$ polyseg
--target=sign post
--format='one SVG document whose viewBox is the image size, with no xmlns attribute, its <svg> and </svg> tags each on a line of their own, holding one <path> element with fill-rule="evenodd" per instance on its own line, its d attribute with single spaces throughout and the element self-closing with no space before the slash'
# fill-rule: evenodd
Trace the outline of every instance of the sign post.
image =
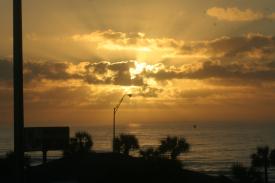
<svg viewBox="0 0 275 183">
<path fill-rule="evenodd" d="M 24 128 L 24 136 L 25 134 L 24 141 L 24 148 L 26 152 L 29 151 L 42 151 L 43 155 L 43 163 L 45 164 L 47 161 L 47 152 L 50 150 L 64 150 L 68 147 L 69 143 L 69 127 L 26 127 L 28 128 Z"/>
</svg>

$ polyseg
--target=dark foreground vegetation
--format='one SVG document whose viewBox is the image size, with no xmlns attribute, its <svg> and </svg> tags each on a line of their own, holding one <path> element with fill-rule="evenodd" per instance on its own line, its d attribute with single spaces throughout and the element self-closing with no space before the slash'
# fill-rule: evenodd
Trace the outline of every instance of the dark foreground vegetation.
<svg viewBox="0 0 275 183">
<path fill-rule="evenodd" d="M 176 159 L 180 154 L 189 152 L 190 146 L 185 138 L 173 137 L 168 136 L 160 141 L 159 147 L 141 149 L 139 145 L 138 140 L 135 136 L 127 134 L 121 134 L 115 141 L 115 153 L 97 153 L 92 151 L 93 143 L 91 136 L 87 133 L 83 132 L 78 132 L 71 140 L 69 147 L 65 150 L 61 159 L 51 161 L 45 164 L 37 166 L 30 166 L 30 157 L 26 156 L 25 161 L 25 183 L 56 183 L 60 182 L 65 183 L 78 183 L 127 182 L 131 182 L 176 183 L 259 183 L 268 182 L 268 170 L 270 166 L 274 165 L 274 159 L 275 151 L 270 151 L 268 147 L 259 147 L 256 153 L 251 155 L 251 167 L 246 167 L 239 163 L 235 163 L 232 167 L 232 175 L 230 178 L 223 176 L 212 176 L 184 169 L 182 163 Z M 6 159 L 0 159 L 0 182 L 14 182 L 14 153 L 8 153 Z M 136 151 L 136 157 L 131 156 L 131 151 Z"/>
<path fill-rule="evenodd" d="M 89 154 L 67 156 L 61 159 L 52 161 L 46 164 L 28 168 L 26 171 L 26 182 L 31 183 L 67 182 L 73 181 L 81 183 L 104 182 L 155 182 L 178 183 L 183 182 L 188 183 L 203 182 L 207 183 L 232 182 L 225 178 L 209 176 L 205 174 L 190 171 L 182 169 L 182 165 L 179 161 L 167 159 L 150 159 L 150 160 L 138 157 L 132 157 L 117 153 L 87 153 Z M 5 173 L 1 178 L 1 180 L 6 179 L 6 182 L 12 182 L 12 177 L 11 173 L 12 167 L 9 171 L 6 166 L 4 169 Z M 3 172 L 2 166 L 1 171 Z"/>
<path fill-rule="evenodd" d="M 238 182 L 243 183 L 264 183 L 262 182 L 268 183 L 269 181 L 269 169 L 271 166 L 275 166 L 275 148 L 271 151 L 268 146 L 257 147 L 257 152 L 252 154 L 250 157 L 251 159 L 251 165 L 250 167 L 246 167 L 240 163 L 236 163 L 232 165 L 232 172 L 233 176 Z"/>
</svg>

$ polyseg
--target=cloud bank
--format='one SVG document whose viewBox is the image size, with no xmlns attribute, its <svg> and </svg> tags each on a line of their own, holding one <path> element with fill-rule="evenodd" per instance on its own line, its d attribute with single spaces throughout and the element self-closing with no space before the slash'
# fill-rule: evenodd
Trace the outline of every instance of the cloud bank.
<svg viewBox="0 0 275 183">
<path fill-rule="evenodd" d="M 250 9 L 246 9 L 242 10 L 236 7 L 223 8 L 219 7 L 211 7 L 213 8 L 209 8 L 206 13 L 210 16 L 218 19 L 219 20 L 234 22 L 240 22 L 255 21 L 265 19 L 275 20 L 273 14 L 275 13 L 270 14 L 266 14 L 259 11 L 254 11 Z"/>
<path fill-rule="evenodd" d="M 137 57 L 128 60 L 126 56 L 122 59 L 92 60 L 69 60 L 65 61 L 47 60 L 43 61 L 33 60 L 25 60 L 24 69 L 25 103 L 28 110 L 35 111 L 40 114 L 50 110 L 55 113 L 59 112 L 64 114 L 68 111 L 76 110 L 78 114 L 87 110 L 97 110 L 102 111 L 111 109 L 122 95 L 126 93 L 132 93 L 134 102 L 125 103 L 129 109 L 160 110 L 179 110 L 184 109 L 190 112 L 187 116 L 191 114 L 213 108 L 217 111 L 225 109 L 235 114 L 244 109 L 257 109 L 262 116 L 269 116 L 272 120 L 274 116 L 269 111 L 275 107 L 275 77 L 275 40 L 274 36 L 252 33 L 236 37 L 221 37 L 213 40 L 195 41 L 189 42 L 181 40 L 162 38 L 151 38 L 142 33 L 130 34 L 108 30 L 86 34 L 78 34 L 77 39 L 73 37 L 68 38 L 80 43 L 93 43 L 100 39 L 97 44 L 97 48 L 106 52 L 120 50 L 129 51 L 150 60 L 146 61 Z M 12 92 L 12 61 L 8 59 L 0 59 L 0 75 L 1 113 L 11 106 Z M 84 119 L 89 119 L 88 115 L 83 115 Z M 35 119 L 30 115 L 26 116 L 30 119 Z M 64 116 L 57 113 L 57 117 Z M 103 119 L 102 115 L 97 118 Z"/>
</svg>

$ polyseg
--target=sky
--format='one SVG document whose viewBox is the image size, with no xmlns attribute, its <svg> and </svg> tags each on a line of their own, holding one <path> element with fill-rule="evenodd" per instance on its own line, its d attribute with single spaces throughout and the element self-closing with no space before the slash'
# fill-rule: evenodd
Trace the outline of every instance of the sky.
<svg viewBox="0 0 275 183">
<path fill-rule="evenodd" d="M 192 0 L 65 0 L 23 0 L 24 93 L 25 107 L 25 120 L 27 124 L 64 124 L 68 125 L 107 124 L 112 122 L 113 108 L 124 94 L 133 94 L 131 98 L 125 98 L 117 114 L 117 121 L 122 124 L 153 122 L 229 122 L 275 122 L 275 0 Z M 0 123 L 12 123 L 12 0 L 0 0 Z"/>
</svg>

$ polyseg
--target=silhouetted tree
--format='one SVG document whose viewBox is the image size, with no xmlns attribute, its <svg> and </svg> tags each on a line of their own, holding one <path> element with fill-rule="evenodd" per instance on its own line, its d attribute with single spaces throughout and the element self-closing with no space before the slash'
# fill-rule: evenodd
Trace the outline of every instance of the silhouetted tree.
<svg viewBox="0 0 275 183">
<path fill-rule="evenodd" d="M 93 145 L 93 141 L 91 135 L 86 132 L 82 131 L 83 132 L 79 132 L 75 133 L 75 136 L 70 139 L 70 143 L 68 149 L 63 152 L 65 153 L 63 153 L 65 156 L 77 153 L 87 153 L 91 152 L 92 147 Z"/>
<path fill-rule="evenodd" d="M 151 159 L 160 158 L 160 153 L 157 149 L 151 148 L 146 148 L 148 149 L 140 150 L 139 154 L 140 152 L 141 157 L 145 158 L 146 159 Z"/>
<path fill-rule="evenodd" d="M 274 158 L 275 150 L 274 150 L 270 152 L 268 145 L 263 147 L 258 147 L 257 149 L 257 153 L 252 154 L 251 157 L 252 160 L 251 163 L 253 167 L 263 167 L 264 169 L 264 171 L 265 183 L 268 183 L 268 169 L 272 164 L 273 166 L 275 165 L 274 160 L 275 162 Z"/>
<path fill-rule="evenodd" d="M 234 179 L 238 181 L 240 183 L 262 183 L 262 178 L 261 173 L 254 168 L 253 167 L 249 168 L 246 167 L 239 163 L 234 163 L 231 168 L 231 171 Z"/>
<path fill-rule="evenodd" d="M 159 147 L 159 152 L 162 154 L 170 153 L 170 155 L 171 159 L 175 159 L 182 153 L 188 152 L 190 149 L 190 145 L 186 140 L 185 138 L 171 137 L 169 136 L 162 140 L 161 139 L 161 143 Z"/>
<path fill-rule="evenodd" d="M 275 166 L 275 149 L 273 149 L 270 154 L 270 157 L 269 155 L 271 165 Z"/>
<path fill-rule="evenodd" d="M 139 149 L 139 144 L 138 140 L 134 135 L 126 134 L 120 134 L 119 138 L 115 138 L 114 141 L 114 146 L 115 152 L 124 153 L 122 154 L 128 155 L 131 150 Z"/>
</svg>

